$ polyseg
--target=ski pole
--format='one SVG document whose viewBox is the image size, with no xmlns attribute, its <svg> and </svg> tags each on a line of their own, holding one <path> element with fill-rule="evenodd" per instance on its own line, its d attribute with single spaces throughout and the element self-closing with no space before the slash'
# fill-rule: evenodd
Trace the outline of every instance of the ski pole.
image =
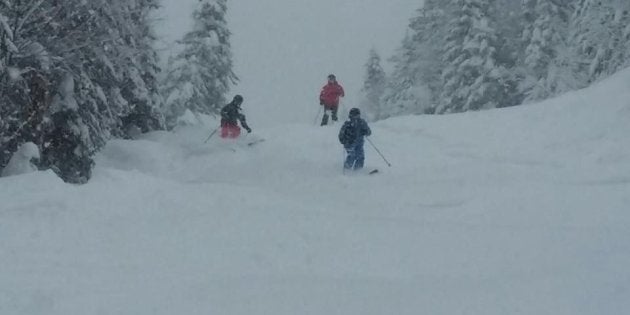
<svg viewBox="0 0 630 315">
<path fill-rule="evenodd" d="M 346 158 L 347 153 L 345 149 L 346 148 L 342 148 L 342 154 L 343 158 L 342 163 L 342 174 L 345 175 L 346 173 L 345 160 L 346 162 L 347 156 Z"/>
<path fill-rule="evenodd" d="M 382 158 L 386 163 L 388 166 L 389 167 L 393 166 L 391 164 L 374 144 L 371 140 L 370 138 L 366 137 L 366 138 L 370 144 Z"/>
<path fill-rule="evenodd" d="M 317 125 L 317 123 L 319 116 L 320 115 L 322 111 L 323 105 L 320 105 L 320 108 L 318 112 L 316 117 L 315 118 L 314 125 Z"/>
<path fill-rule="evenodd" d="M 213 135 L 217 132 L 220 127 L 217 127 L 208 137 L 204 142 L 204 144 L 208 142 Z"/>
</svg>

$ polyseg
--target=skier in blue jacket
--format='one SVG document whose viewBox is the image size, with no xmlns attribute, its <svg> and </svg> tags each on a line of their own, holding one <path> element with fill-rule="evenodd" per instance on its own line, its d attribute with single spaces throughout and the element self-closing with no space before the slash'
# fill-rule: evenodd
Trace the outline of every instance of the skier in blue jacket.
<svg viewBox="0 0 630 315">
<path fill-rule="evenodd" d="M 351 170 L 349 169 L 357 170 L 363 168 L 365 159 L 364 150 L 364 137 L 371 135 L 371 130 L 365 120 L 361 118 L 359 108 L 352 108 L 349 112 L 349 118 L 342 126 L 339 133 L 339 140 L 344 147 L 347 153 L 347 157 L 344 164 L 344 169 Z"/>
</svg>

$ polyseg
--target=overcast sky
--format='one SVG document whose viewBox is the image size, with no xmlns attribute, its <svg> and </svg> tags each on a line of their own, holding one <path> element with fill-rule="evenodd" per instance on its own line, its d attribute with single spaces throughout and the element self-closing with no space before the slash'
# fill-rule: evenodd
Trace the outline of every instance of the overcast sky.
<svg viewBox="0 0 630 315">
<path fill-rule="evenodd" d="M 391 55 L 402 39 L 409 19 L 422 4 L 422 0 L 276 0 L 269 1 L 254 0 L 230 0 L 228 22 L 233 35 L 232 42 L 236 72 L 241 82 L 231 91 L 245 96 L 244 109 L 252 126 L 291 122 L 314 122 L 319 107 L 318 100 L 319 92 L 329 73 L 334 73 L 347 91 L 347 97 L 341 102 L 344 112 L 357 105 L 364 70 L 363 65 L 367 59 L 369 49 L 375 47 L 385 60 Z M 167 56 L 173 41 L 180 37 L 191 25 L 190 16 L 196 0 L 163 0 L 163 8 L 159 16 L 163 19 L 159 22 L 158 33 L 161 38 L 162 56 Z"/>
</svg>

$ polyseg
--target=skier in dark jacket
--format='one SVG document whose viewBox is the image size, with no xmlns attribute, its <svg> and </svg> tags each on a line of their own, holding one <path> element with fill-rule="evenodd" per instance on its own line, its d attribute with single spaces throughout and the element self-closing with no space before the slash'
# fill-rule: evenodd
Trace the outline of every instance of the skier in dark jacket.
<svg viewBox="0 0 630 315">
<path fill-rule="evenodd" d="M 236 138 L 240 136 L 241 129 L 238 125 L 239 120 L 243 128 L 249 133 L 251 133 L 251 128 L 247 125 L 245 116 L 240 112 L 241 108 L 240 106 L 243 102 L 243 97 L 240 95 L 236 95 L 231 102 L 223 107 L 221 111 L 221 132 L 220 136 L 223 138 Z"/>
<path fill-rule="evenodd" d="M 339 140 L 343 145 L 347 153 L 347 157 L 344 164 L 344 169 L 350 170 L 351 169 L 357 170 L 363 168 L 365 159 L 364 150 L 364 137 L 371 135 L 371 130 L 365 120 L 360 117 L 360 110 L 357 108 L 352 108 L 349 113 L 349 118 L 342 126 L 339 133 Z"/>
</svg>

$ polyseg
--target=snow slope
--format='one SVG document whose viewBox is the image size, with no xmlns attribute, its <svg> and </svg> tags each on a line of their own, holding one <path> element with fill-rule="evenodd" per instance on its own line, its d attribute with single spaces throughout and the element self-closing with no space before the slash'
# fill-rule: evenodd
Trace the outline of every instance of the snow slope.
<svg viewBox="0 0 630 315">
<path fill-rule="evenodd" d="M 409 117 L 388 120 L 372 125 L 374 142 L 394 165 L 388 169 L 372 149 L 366 146 L 368 168 L 380 167 L 380 175 L 342 175 L 343 153 L 336 139 L 338 125 L 326 128 L 297 124 L 257 130 L 255 117 L 249 117 L 255 132 L 247 138 L 263 137 L 267 140 L 249 148 L 243 140 L 233 144 L 215 139 L 203 145 L 210 128 L 187 128 L 175 133 L 157 132 L 135 142 L 113 141 L 99 154 L 93 180 L 84 186 L 65 185 L 49 171 L 0 179 L 0 314 L 281 314 L 624 314 L 630 311 L 630 127 L 630 71 L 626 71 L 589 89 L 530 106 L 457 115 Z"/>
</svg>

